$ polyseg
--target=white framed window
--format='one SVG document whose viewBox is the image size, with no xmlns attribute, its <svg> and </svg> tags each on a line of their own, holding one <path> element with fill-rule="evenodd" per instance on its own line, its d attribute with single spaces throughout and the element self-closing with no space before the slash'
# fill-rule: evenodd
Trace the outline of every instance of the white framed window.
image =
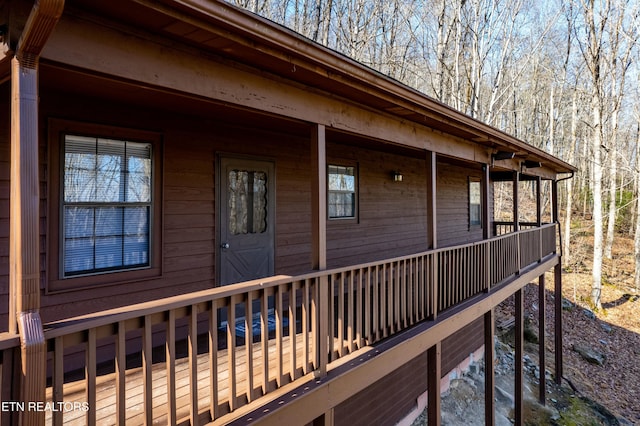
<svg viewBox="0 0 640 426">
<path fill-rule="evenodd" d="M 327 188 L 328 196 L 327 210 L 329 219 L 353 219 L 357 217 L 357 168 L 354 166 L 328 165 L 328 184 Z"/>
<path fill-rule="evenodd" d="M 78 134 L 65 134 L 62 141 L 61 218 L 61 252 L 60 267 L 64 278 L 103 272 L 147 268 L 150 264 L 153 167 L 152 162 L 152 143 L 86 136 Z"/>
</svg>

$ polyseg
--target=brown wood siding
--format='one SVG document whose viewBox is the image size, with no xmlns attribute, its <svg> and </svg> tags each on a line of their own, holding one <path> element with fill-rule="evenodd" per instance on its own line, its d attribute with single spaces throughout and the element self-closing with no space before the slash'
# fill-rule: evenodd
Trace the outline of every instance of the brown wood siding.
<svg viewBox="0 0 640 426">
<path fill-rule="evenodd" d="M 357 163 L 358 171 L 358 220 L 329 220 L 327 227 L 327 259 L 329 267 L 336 267 L 418 252 L 426 249 L 427 234 L 426 225 L 426 158 L 418 153 L 413 157 L 388 152 L 368 150 L 364 148 L 328 143 L 327 148 L 328 164 L 347 165 Z M 403 182 L 394 182 L 392 176 L 393 170 L 399 170 L 404 176 Z"/>
<path fill-rule="evenodd" d="M 76 121 L 114 125 L 120 127 L 150 130 L 161 133 L 163 141 L 162 176 L 163 190 L 161 216 L 154 219 L 162 221 L 162 276 L 115 285 L 101 286 L 45 295 L 42 300 L 42 315 L 45 322 L 113 307 L 209 288 L 215 285 L 216 225 L 215 199 L 216 163 L 217 154 L 248 155 L 274 160 L 276 166 L 277 228 L 275 268 L 277 274 L 295 274 L 308 271 L 310 266 L 310 188 L 308 171 L 309 155 L 308 141 L 286 134 L 237 127 L 218 121 L 180 115 L 173 111 L 141 109 L 122 104 L 94 103 L 82 97 L 63 96 L 45 91 L 42 96 L 41 125 L 42 167 L 41 171 L 43 231 L 47 230 L 46 215 L 50 206 L 46 196 L 47 123 L 50 117 L 73 117 Z M 0 223 L 8 220 L 8 210 L 0 210 Z M 0 279 L 6 282 L 8 270 L 5 266 L 0 272 Z M 6 305 L 6 283 L 0 298 Z M 8 242 L 3 242 L 0 254 L 7 250 Z M 56 232 L 57 224 L 50 224 L 49 231 Z M 2 178 L 8 169 L 8 165 L 2 168 Z M 3 263 L 8 264 L 6 257 L 0 257 Z M 118 272 L 112 278 L 117 282 Z"/>
<path fill-rule="evenodd" d="M 438 247 L 444 247 L 482 240 L 483 233 L 480 226 L 469 227 L 469 202 L 468 187 L 469 177 L 481 179 L 482 173 L 480 166 L 471 164 L 467 167 L 442 162 L 438 162 L 437 167 L 437 225 Z M 493 200 L 492 193 L 489 200 Z M 490 217 L 494 214 L 490 210 Z"/>
<path fill-rule="evenodd" d="M 416 407 L 418 397 L 427 390 L 427 357 L 426 352 L 350 398 L 335 408 L 334 412 L 335 426 L 393 425 L 400 421 Z M 444 340 L 442 344 L 442 374 L 447 374 L 467 358 L 473 352 L 483 345 L 483 320 L 481 318 Z"/>
<path fill-rule="evenodd" d="M 42 315 L 45 322 L 133 303 L 209 288 L 215 285 L 216 269 L 216 160 L 218 155 L 242 155 L 272 160 L 276 167 L 276 202 L 275 273 L 292 275 L 307 272 L 311 264 L 311 226 L 310 141 L 304 125 L 257 116 L 237 110 L 225 113 L 236 115 L 244 125 L 235 125 L 220 117 L 198 113 L 192 108 L 189 115 L 173 109 L 171 104 L 150 106 L 115 102 L 50 89 L 44 83 L 41 88 L 41 219 L 43 288 Z M 162 167 L 162 205 L 154 220 L 162 220 L 161 276 L 117 284 L 120 274 L 110 274 L 111 285 L 86 287 L 64 292 L 51 292 L 46 283 L 58 277 L 48 277 L 47 262 L 55 261 L 57 255 L 53 235 L 58 232 L 59 223 L 49 223 L 47 213 L 58 206 L 58 200 L 49 200 L 49 172 L 48 157 L 56 154 L 48 145 L 48 127 L 50 118 L 56 118 L 158 132 L 162 139 Z M 328 258 L 329 268 L 407 254 L 426 249 L 426 157 L 421 151 L 398 150 L 391 145 L 376 144 L 374 148 L 365 147 L 362 143 L 349 145 L 344 136 L 333 142 L 329 133 L 327 149 L 329 163 L 351 162 L 358 164 L 358 221 L 328 221 Z M 0 315 L 7 315 L 8 271 L 8 205 L 9 98 L 7 89 L 2 107 L 3 133 L 0 140 L 2 152 L 0 182 L 0 290 Z M 445 214 L 444 206 L 461 204 L 455 193 L 465 195 L 463 223 L 439 228 L 439 240 L 461 242 L 477 238 L 466 231 L 466 199 L 466 169 L 439 163 L 439 217 Z M 404 176 L 404 182 L 394 182 L 391 173 L 398 169 Z"/>
<path fill-rule="evenodd" d="M 444 373 L 452 371 L 455 368 L 463 361 L 469 357 L 471 353 L 475 351 L 484 344 L 484 322 L 482 317 L 461 329 L 461 330 L 445 339 L 442 343 L 442 372 Z"/>
<path fill-rule="evenodd" d="M 394 425 L 410 412 L 416 405 L 417 397 L 427 390 L 427 358 L 426 353 L 409 362 L 390 374 L 350 398 L 335 408 L 334 413 L 334 426 L 358 426 L 381 425 Z"/>
<path fill-rule="evenodd" d="M 8 329 L 8 321 L 9 255 L 9 209 L 10 185 L 10 85 L 6 83 L 0 86 L 0 332 L 6 332 Z"/>
</svg>

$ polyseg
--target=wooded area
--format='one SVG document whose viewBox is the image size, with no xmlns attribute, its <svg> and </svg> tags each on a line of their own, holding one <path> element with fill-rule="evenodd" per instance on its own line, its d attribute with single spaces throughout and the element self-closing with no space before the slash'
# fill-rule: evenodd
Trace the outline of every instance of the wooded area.
<svg viewBox="0 0 640 426">
<path fill-rule="evenodd" d="M 611 248 L 619 231 L 635 235 L 635 289 L 640 291 L 640 167 L 638 160 L 640 149 L 639 64 L 640 2 L 625 0 L 551 0 L 540 2 L 500 0 L 436 0 L 429 2 L 410 0 L 231 0 L 231 2 L 290 28 L 437 99 L 464 113 L 494 126 L 577 166 L 580 171 L 561 186 L 564 261 L 571 262 L 569 243 L 572 215 L 580 215 L 591 221 L 594 240 L 592 298 L 593 307 L 600 307 L 603 257 L 611 258 Z"/>
</svg>

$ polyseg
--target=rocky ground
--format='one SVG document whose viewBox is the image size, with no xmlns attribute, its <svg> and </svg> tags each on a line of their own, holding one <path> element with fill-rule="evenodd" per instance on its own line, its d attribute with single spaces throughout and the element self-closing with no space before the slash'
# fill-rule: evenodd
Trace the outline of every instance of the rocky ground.
<svg viewBox="0 0 640 426">
<path fill-rule="evenodd" d="M 547 298 L 545 344 L 547 348 L 547 395 L 545 408 L 536 403 L 540 374 L 537 357 L 539 344 L 530 342 L 525 344 L 525 425 L 640 425 L 640 299 L 634 292 L 632 286 L 632 241 L 620 237 L 615 245 L 613 260 L 605 263 L 605 283 L 602 294 L 603 309 L 595 310 L 590 306 L 590 265 L 580 257 L 577 248 L 573 262 L 563 273 L 564 376 L 560 387 L 554 381 L 553 278 L 551 274 L 547 278 Z M 474 367 L 462 378 L 452 381 L 450 390 L 442 396 L 442 425 L 484 425 L 484 379 L 482 363 Z M 496 345 L 496 425 L 513 425 L 513 339 L 507 326 L 505 331 L 498 326 Z M 525 287 L 525 320 L 531 333 L 526 333 L 530 340 L 536 340 L 538 326 L 537 283 Z M 508 323 L 505 319 L 513 315 L 513 300 L 509 299 L 496 309 L 496 324 Z M 589 251 L 589 241 L 578 236 L 574 244 L 581 250 Z M 413 425 L 426 425 L 426 418 L 424 413 Z"/>
<path fill-rule="evenodd" d="M 640 418 L 633 417 L 627 418 L 604 406 L 588 392 L 584 392 L 580 388 L 591 390 L 594 386 L 593 381 L 585 379 L 585 373 L 576 378 L 576 372 L 589 370 L 588 366 L 602 364 L 598 367 L 606 369 L 607 357 L 580 340 L 583 348 L 584 356 L 576 353 L 572 345 L 577 344 L 571 337 L 571 347 L 567 348 L 565 357 L 569 356 L 569 364 L 565 361 L 565 370 L 568 366 L 570 378 L 564 378 L 561 385 L 556 384 L 553 376 L 554 366 L 548 365 L 545 375 L 547 394 L 545 406 L 538 403 L 538 388 L 541 375 L 538 362 L 537 325 L 530 312 L 526 319 L 524 369 L 525 388 L 523 417 L 526 425 L 627 425 L 640 424 Z M 495 347 L 495 376 L 496 426 L 511 426 L 514 421 L 514 371 L 513 324 L 505 320 L 512 316 L 512 301 L 508 300 L 496 309 L 496 324 L 509 324 L 503 328 L 498 326 Z M 450 389 L 443 394 L 441 404 L 443 425 L 460 425 L 479 426 L 484 425 L 484 370 L 482 362 L 471 367 L 463 377 L 451 381 Z M 572 327 L 576 321 L 581 321 L 580 316 L 585 316 L 589 321 L 598 322 L 597 317 L 577 305 L 565 300 L 565 324 L 571 325 L 570 336 L 580 329 Z M 531 301 L 537 293 L 537 286 L 531 285 L 525 291 Z M 426 410 L 413 424 L 413 426 L 426 425 Z M 545 339 L 548 350 L 548 357 L 552 354 L 553 334 Z M 535 310 L 537 304 L 531 303 L 528 308 Z M 595 359 L 586 360 L 588 352 Z M 603 332 L 610 333 L 605 325 Z"/>
</svg>

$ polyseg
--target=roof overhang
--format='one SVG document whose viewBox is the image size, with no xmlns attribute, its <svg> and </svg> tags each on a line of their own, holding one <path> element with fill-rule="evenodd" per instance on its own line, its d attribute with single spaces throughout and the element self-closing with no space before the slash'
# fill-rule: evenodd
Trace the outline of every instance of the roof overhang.
<svg viewBox="0 0 640 426">
<path fill-rule="evenodd" d="M 145 31 L 182 42 L 220 57 L 224 57 L 286 80 L 357 103 L 365 107 L 463 139 L 482 146 L 492 152 L 506 151 L 513 152 L 517 160 L 541 163 L 545 168 L 556 174 L 572 173 L 575 167 L 542 150 L 455 110 L 391 78 L 361 64 L 335 51 L 307 39 L 301 35 L 261 17 L 222 1 L 200 0 L 114 0 L 107 2 L 96 2 L 89 0 L 69 0 L 69 7 L 89 11 Z M 497 161 L 492 165 L 498 168 L 514 169 L 513 160 Z"/>
</svg>

